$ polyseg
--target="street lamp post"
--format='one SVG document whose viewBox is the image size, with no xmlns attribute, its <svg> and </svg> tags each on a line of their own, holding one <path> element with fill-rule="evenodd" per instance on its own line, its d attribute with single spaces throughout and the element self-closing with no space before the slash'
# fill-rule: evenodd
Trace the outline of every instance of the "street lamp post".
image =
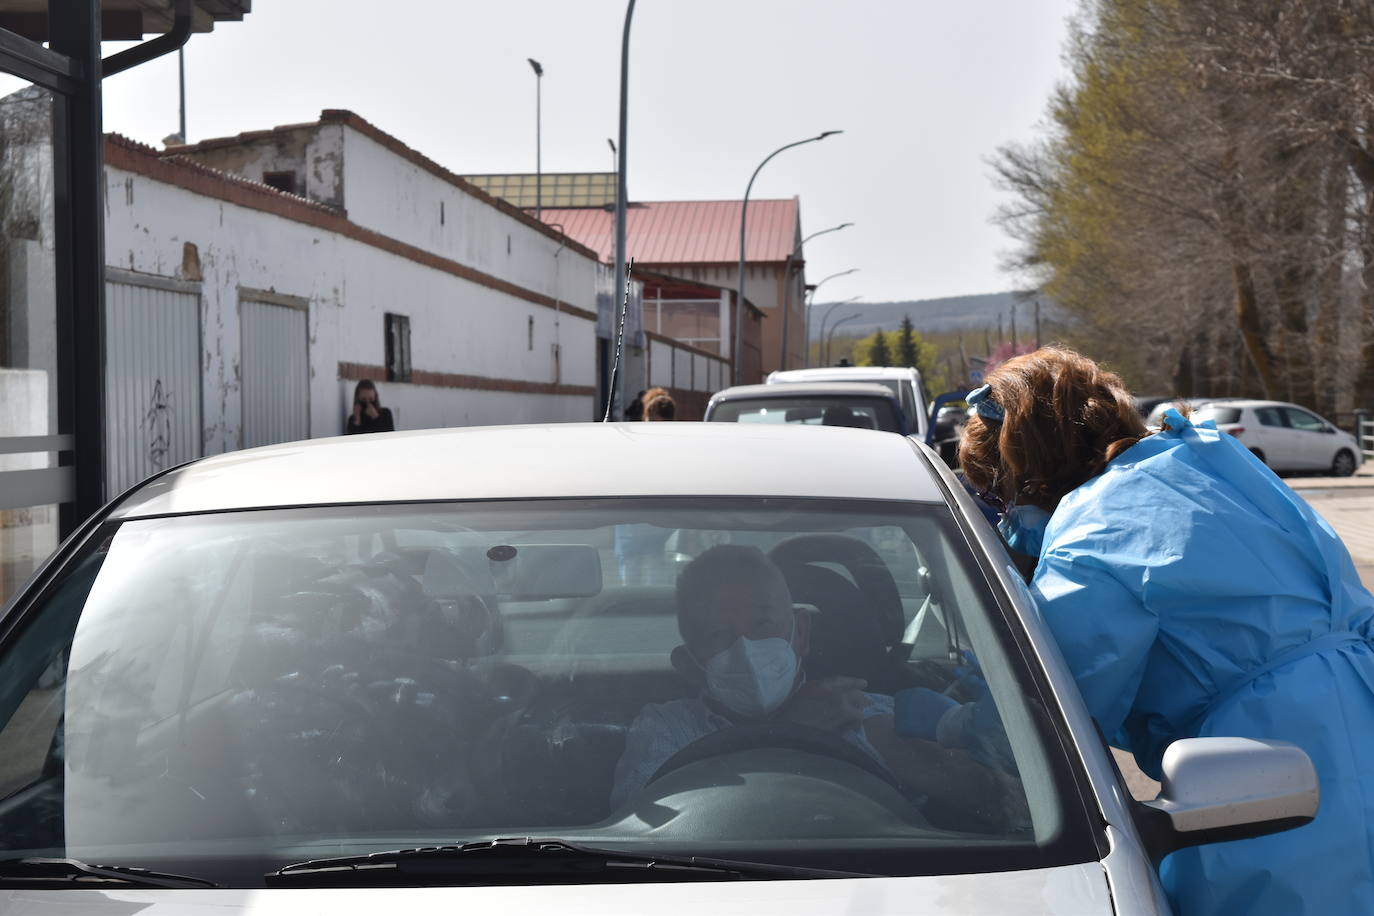
<svg viewBox="0 0 1374 916">
<path fill-rule="evenodd" d="M 836 308 L 857 301 L 861 296 L 854 296 L 854 297 L 831 304 L 823 316 L 821 322 L 818 349 L 818 357 L 823 365 L 827 361 L 827 354 L 825 345 L 826 335 L 826 323 Z"/>
<path fill-rule="evenodd" d="M 785 370 L 787 366 L 787 356 L 790 309 L 791 268 L 794 258 L 801 253 L 806 242 L 819 236 L 849 227 L 854 224 L 846 222 L 833 227 L 815 232 L 803 238 L 789 255 L 785 264 L 784 276 L 783 317 L 779 363 L 778 370 Z M 804 341 L 805 345 L 809 348 L 809 341 Z M 803 305 L 805 309 L 805 300 Z"/>
<path fill-rule="evenodd" d="M 836 330 L 843 324 L 861 317 L 859 313 L 854 313 L 837 321 L 830 329 L 825 348 L 827 357 L 827 362 L 829 361 L 830 349 L 831 343 Z"/>
<path fill-rule="evenodd" d="M 739 261 L 736 303 L 733 380 L 734 384 L 740 384 L 744 349 L 742 340 L 744 323 L 743 318 L 745 283 L 745 271 L 747 212 L 749 197 L 754 181 L 761 170 L 771 159 L 787 149 L 822 140 L 843 131 L 831 130 L 815 136 L 784 145 L 771 153 L 760 162 L 751 176 L 742 203 L 739 242 Z"/>
<path fill-rule="evenodd" d="M 541 64 L 533 58 L 527 58 L 536 76 L 536 220 L 541 219 L 542 205 L 542 110 L 542 80 L 543 70 Z"/>
<path fill-rule="evenodd" d="M 612 174 L 617 173 L 618 169 L 617 148 L 613 139 L 607 137 L 607 142 L 612 154 Z"/>
<path fill-rule="evenodd" d="M 804 333 L 806 341 L 807 360 L 808 368 L 810 363 L 809 336 L 811 306 L 815 303 L 816 291 L 827 282 L 838 277 L 858 272 L 859 268 L 850 268 L 827 276 L 810 287 L 810 296 L 806 304 L 804 327 Z"/>
</svg>

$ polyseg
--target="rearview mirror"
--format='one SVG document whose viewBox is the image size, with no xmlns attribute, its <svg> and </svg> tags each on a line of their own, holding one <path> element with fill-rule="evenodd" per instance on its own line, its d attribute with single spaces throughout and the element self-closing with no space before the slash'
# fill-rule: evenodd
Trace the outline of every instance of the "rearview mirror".
<svg viewBox="0 0 1374 916">
<path fill-rule="evenodd" d="M 1289 742 L 1225 737 L 1182 739 L 1168 746 L 1162 761 L 1162 789 L 1157 800 L 1136 804 L 1137 822 L 1148 850 L 1156 863 L 1174 850 L 1196 845 L 1268 835 L 1304 825 L 1316 817 L 1320 796 L 1317 774 L 1306 752 Z"/>
<path fill-rule="evenodd" d="M 599 594 L 602 588 L 602 573 L 599 554 L 591 545 L 564 544 L 552 545 L 523 544 L 517 545 L 500 544 L 487 548 L 436 549 L 429 552 L 420 580 L 422 590 L 432 598 L 449 598 L 470 595 L 489 595 L 522 600 L 541 600 L 566 597 L 586 597 Z"/>
</svg>

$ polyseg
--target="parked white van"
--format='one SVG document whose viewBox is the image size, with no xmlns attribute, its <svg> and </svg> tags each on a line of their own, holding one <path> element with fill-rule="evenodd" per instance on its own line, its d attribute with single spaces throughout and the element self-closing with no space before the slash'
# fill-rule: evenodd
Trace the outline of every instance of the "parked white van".
<svg viewBox="0 0 1374 916">
<path fill-rule="evenodd" d="M 765 379 L 767 384 L 830 382 L 874 382 L 884 384 L 896 393 L 906 417 L 909 434 L 924 440 L 928 432 L 930 398 L 918 370 L 907 367 L 822 367 L 796 370 L 774 371 Z"/>
</svg>

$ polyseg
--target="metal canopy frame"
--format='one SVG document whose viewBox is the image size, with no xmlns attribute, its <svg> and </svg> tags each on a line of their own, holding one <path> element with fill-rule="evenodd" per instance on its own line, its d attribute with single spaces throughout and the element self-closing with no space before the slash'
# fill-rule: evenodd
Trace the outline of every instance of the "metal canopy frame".
<svg viewBox="0 0 1374 916">
<path fill-rule="evenodd" d="M 103 60 L 101 56 L 101 0 L 48 0 L 49 47 L 0 28 L 0 69 L 52 92 L 54 203 L 57 434 L 8 440 L 8 445 L 58 453 L 58 468 L 43 471 L 42 486 L 32 492 L 39 503 L 59 502 L 59 535 L 64 538 L 105 503 L 103 430 L 105 374 L 102 78 L 180 48 L 190 36 L 195 0 L 175 0 L 173 31 Z"/>
</svg>

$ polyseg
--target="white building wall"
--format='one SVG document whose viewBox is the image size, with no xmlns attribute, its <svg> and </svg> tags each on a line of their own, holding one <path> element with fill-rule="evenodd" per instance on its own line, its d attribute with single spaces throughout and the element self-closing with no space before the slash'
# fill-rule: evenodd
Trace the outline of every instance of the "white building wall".
<svg viewBox="0 0 1374 916">
<path fill-rule="evenodd" d="M 340 234 L 266 212 L 226 202 L 110 166 L 107 171 L 106 263 L 129 270 L 182 279 L 202 279 L 204 445 L 207 455 L 241 447 L 240 290 L 263 290 L 306 300 L 309 314 L 311 435 L 315 437 L 341 434 L 345 413 L 339 373 L 340 362 L 382 367 L 385 361 L 384 314 L 389 311 L 410 316 L 414 371 L 532 382 L 554 382 L 553 346 L 561 346 L 561 382 L 566 385 L 595 386 L 593 321 L 546 308 Z M 403 408 L 403 428 L 442 427 L 465 417 L 478 421 L 589 419 L 594 410 L 593 396 L 558 394 L 512 395 L 506 392 L 378 382 L 384 403 Z M 585 290 L 576 299 L 584 308 L 593 295 L 593 263 L 583 256 L 566 250 L 545 262 L 544 291 L 563 284 L 571 295 L 577 277 L 586 277 Z M 534 319 L 534 346 L 529 345 L 529 320 Z"/>
<path fill-rule="evenodd" d="M 670 344 L 657 340 L 649 340 L 649 374 L 648 383 L 649 387 L 658 386 L 666 388 L 672 386 L 672 353 L 673 349 Z"/>
<path fill-rule="evenodd" d="M 343 147 L 344 202 L 350 219 L 357 224 L 578 307 L 595 311 L 595 261 L 582 255 L 572 255 L 556 238 L 468 193 L 353 128 L 344 126 Z"/>
</svg>

